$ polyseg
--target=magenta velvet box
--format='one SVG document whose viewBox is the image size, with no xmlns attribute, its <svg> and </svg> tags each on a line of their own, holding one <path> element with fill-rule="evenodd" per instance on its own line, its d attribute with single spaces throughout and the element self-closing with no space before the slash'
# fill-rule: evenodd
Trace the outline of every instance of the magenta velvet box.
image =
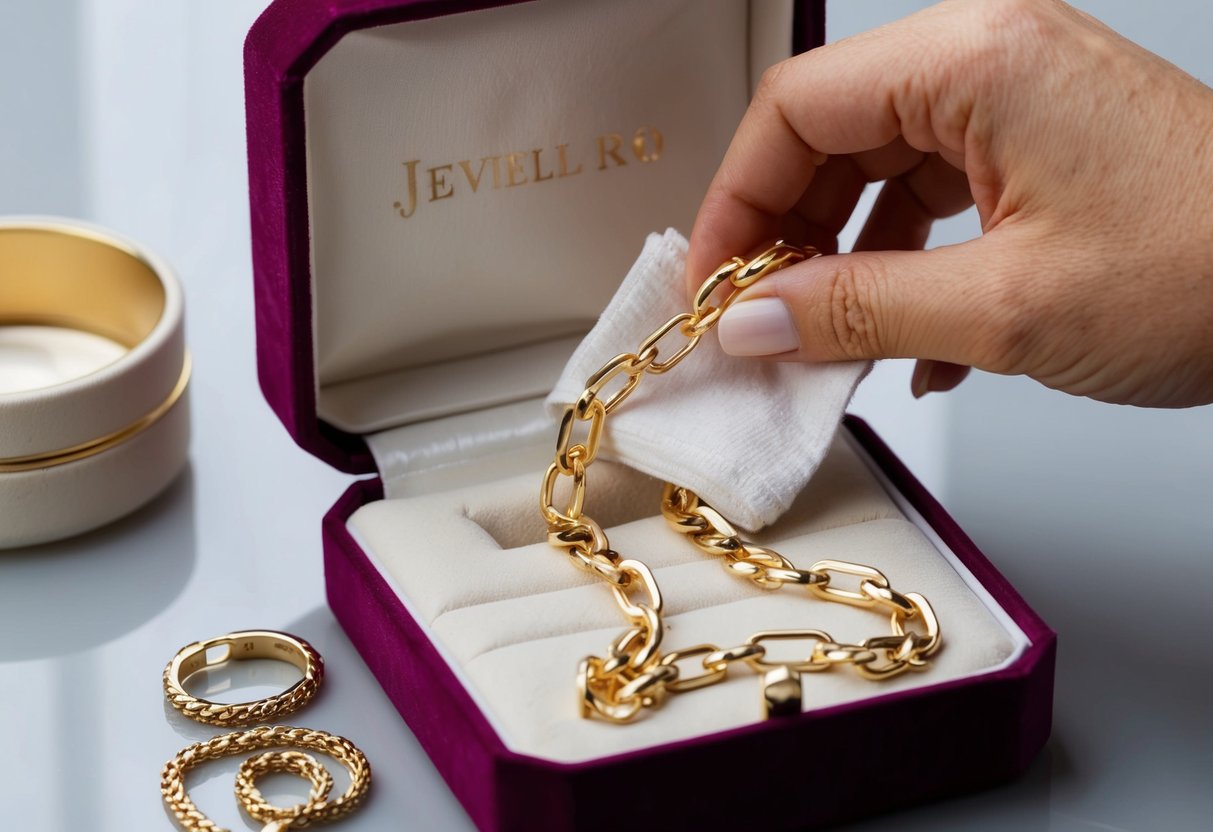
<svg viewBox="0 0 1213 832">
<path fill-rule="evenodd" d="M 688 223 L 735 123 L 772 39 L 788 53 L 813 47 L 824 38 L 824 3 L 754 1 L 775 10 L 757 12 L 741 0 L 631 0 L 608 4 L 471 0 L 276 0 L 250 31 L 245 56 L 259 374 L 266 398 L 300 446 L 343 471 L 381 475 L 354 482 L 323 520 L 326 583 L 333 612 L 474 822 L 484 830 L 603 829 L 619 824 L 616 811 L 603 811 L 604 784 L 655 784 L 628 790 L 627 815 L 644 828 L 805 828 L 825 825 L 994 784 L 1020 773 L 1044 744 L 1050 729 L 1055 636 L 864 422 L 848 418 L 845 430 L 915 522 L 953 556 L 1023 638 L 1022 650 L 993 671 L 888 693 L 875 685 L 867 698 L 776 720 L 570 763 L 512 751 L 415 611 L 351 531 L 350 519 L 403 479 L 391 442 L 425 433 L 438 472 L 497 452 L 488 446 L 435 450 L 444 431 L 545 393 L 558 357 L 567 355 L 638 250 L 644 231 Z M 699 795 L 725 772 L 778 773 L 778 800 L 668 799 L 672 795 Z M 561 283 L 519 283 L 549 261 L 562 269 L 597 269 L 578 298 L 552 307 L 578 326 L 552 327 L 546 304 Z M 523 299 L 492 293 L 506 277 Z M 463 316 L 472 321 L 462 329 L 434 320 Z M 736 54 L 731 67 L 715 66 L 726 47 Z M 512 375 L 515 363 L 540 367 L 533 375 Z M 432 473 L 423 487 L 450 485 Z"/>
</svg>

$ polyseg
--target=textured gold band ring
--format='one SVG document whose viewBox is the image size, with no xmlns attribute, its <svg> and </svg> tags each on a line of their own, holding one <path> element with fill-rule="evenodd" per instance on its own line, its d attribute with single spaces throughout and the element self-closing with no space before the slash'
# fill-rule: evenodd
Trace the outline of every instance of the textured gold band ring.
<svg viewBox="0 0 1213 832">
<path fill-rule="evenodd" d="M 172 706 L 189 718 L 199 722 L 222 726 L 240 726 L 262 722 L 292 713 L 312 699 L 324 678 L 324 660 L 308 642 L 286 633 L 263 630 L 250 630 L 237 632 L 184 646 L 166 666 L 163 677 L 165 695 Z M 183 684 L 188 677 L 201 670 L 218 666 L 231 660 L 270 659 L 290 663 L 302 672 L 303 678 L 282 693 L 260 700 L 238 703 L 218 703 L 198 698 L 188 693 Z M 226 648 L 217 656 L 209 657 L 207 653 L 215 648 Z"/>
</svg>

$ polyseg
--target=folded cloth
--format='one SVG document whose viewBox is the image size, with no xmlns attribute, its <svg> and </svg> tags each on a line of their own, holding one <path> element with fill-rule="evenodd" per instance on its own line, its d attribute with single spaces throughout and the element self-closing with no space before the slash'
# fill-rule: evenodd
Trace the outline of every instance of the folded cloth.
<svg viewBox="0 0 1213 832">
<path fill-rule="evenodd" d="M 870 367 L 868 361 L 810 365 L 794 362 L 772 362 L 730 356 L 722 351 L 713 332 L 707 334 L 689 356 L 668 373 L 644 377 L 636 391 L 609 416 L 599 455 L 692 490 L 736 525 L 752 531 L 774 522 L 792 503 L 824 458 L 855 387 Z M 650 234 L 640 256 L 596 324 L 574 352 L 544 405 L 556 419 L 581 395 L 587 378 L 614 355 L 634 350 L 659 325 L 689 307 L 683 276 L 688 243 L 672 228 L 663 235 Z M 658 360 L 666 360 L 684 341 L 676 329 L 658 345 L 666 351 Z M 602 391 L 605 398 L 620 387 L 616 381 Z"/>
</svg>

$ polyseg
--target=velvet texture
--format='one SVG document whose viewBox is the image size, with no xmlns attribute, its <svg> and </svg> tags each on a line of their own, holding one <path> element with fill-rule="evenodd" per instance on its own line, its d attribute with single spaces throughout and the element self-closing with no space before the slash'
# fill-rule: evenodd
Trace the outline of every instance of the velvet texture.
<svg viewBox="0 0 1213 832">
<path fill-rule="evenodd" d="M 246 112 L 259 381 L 267 401 L 299 446 L 344 472 L 361 473 L 375 471 L 374 461 L 361 437 L 338 430 L 317 418 L 314 362 L 303 82 L 308 70 L 348 32 L 371 27 L 507 5 L 526 0 L 277 0 L 266 9 L 249 32 L 244 49 Z M 799 52 L 824 41 L 824 0 L 796 0 L 796 24 L 793 33 L 793 47 Z"/>
<path fill-rule="evenodd" d="M 1051 723 L 1055 636 L 863 421 L 848 416 L 846 426 L 900 490 L 1024 632 L 1032 644 L 1011 667 L 984 676 L 898 693 L 659 747 L 578 764 L 557 764 L 513 753 L 506 748 L 425 635 L 349 534 L 345 521 L 360 505 L 383 497 L 378 480 L 356 482 L 324 518 L 324 546 L 329 603 L 347 633 L 476 825 L 483 830 L 608 830 L 619 826 L 603 784 L 655 783 L 656 789 L 627 788 L 629 817 L 646 819 L 640 828 L 815 828 L 998 783 L 1022 772 L 1047 740 Z M 718 783 L 723 772 L 779 772 L 780 798 L 755 801 L 713 800 L 704 785 Z M 676 794 L 695 796 L 671 801 Z"/>
</svg>

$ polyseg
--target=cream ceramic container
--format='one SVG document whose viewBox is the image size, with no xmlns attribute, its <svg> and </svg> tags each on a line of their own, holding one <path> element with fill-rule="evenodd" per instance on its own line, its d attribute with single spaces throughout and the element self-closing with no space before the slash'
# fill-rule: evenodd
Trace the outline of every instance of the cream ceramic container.
<svg viewBox="0 0 1213 832">
<path fill-rule="evenodd" d="M 74 221 L 40 218 L 0 218 L 0 548 L 37 544 L 85 532 L 128 514 L 158 494 L 175 478 L 187 459 L 189 432 L 187 393 L 190 365 L 183 338 L 183 293 L 172 271 L 154 255 L 106 231 Z"/>
</svg>

